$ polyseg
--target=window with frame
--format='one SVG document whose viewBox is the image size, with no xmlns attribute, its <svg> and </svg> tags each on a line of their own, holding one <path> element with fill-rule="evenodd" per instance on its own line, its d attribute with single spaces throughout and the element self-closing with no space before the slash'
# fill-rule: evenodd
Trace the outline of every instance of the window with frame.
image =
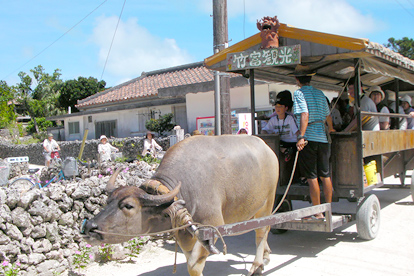
<svg viewBox="0 0 414 276">
<path fill-rule="evenodd" d="M 69 135 L 74 134 L 79 134 L 80 132 L 80 126 L 79 122 L 70 122 L 68 123 L 69 129 Z"/>
</svg>

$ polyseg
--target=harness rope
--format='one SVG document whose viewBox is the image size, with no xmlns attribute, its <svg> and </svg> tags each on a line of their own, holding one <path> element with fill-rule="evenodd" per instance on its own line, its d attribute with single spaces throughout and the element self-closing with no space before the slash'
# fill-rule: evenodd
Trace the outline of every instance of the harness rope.
<svg viewBox="0 0 414 276">
<path fill-rule="evenodd" d="M 193 226 L 197 226 L 195 233 L 202 227 L 205 228 L 212 228 L 217 234 L 221 240 L 223 244 L 223 255 L 227 255 L 227 246 L 224 240 L 222 235 L 215 226 L 211 225 L 205 225 L 193 222 L 191 216 L 186 208 L 180 208 L 177 212 L 170 216 L 173 227 L 172 229 L 156 232 L 146 234 L 144 235 L 151 236 L 155 236 L 167 233 L 175 232 L 175 233 L 179 231 Z M 95 233 L 117 236 L 129 237 L 133 238 L 138 235 L 132 235 L 116 233 L 102 231 L 98 230 L 94 230 Z M 174 238 L 175 242 L 175 253 L 173 270 L 173 274 L 177 273 L 176 272 L 176 266 L 178 251 L 177 240 L 178 239 Z M 182 226 L 176 226 L 181 225 Z"/>
</svg>

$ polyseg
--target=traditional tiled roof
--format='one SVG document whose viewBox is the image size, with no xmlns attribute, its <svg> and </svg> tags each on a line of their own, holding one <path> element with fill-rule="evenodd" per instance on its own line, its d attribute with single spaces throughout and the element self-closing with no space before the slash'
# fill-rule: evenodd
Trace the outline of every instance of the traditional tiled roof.
<svg viewBox="0 0 414 276">
<path fill-rule="evenodd" d="M 76 107 L 81 108 L 89 107 L 97 105 L 134 100 L 140 98 L 153 97 L 158 95 L 158 89 L 207 82 L 214 81 L 214 71 L 203 66 L 203 62 L 198 62 L 190 64 L 159 70 L 148 72 L 143 72 L 141 76 L 122 84 L 116 86 L 86 98 L 78 101 Z"/>
</svg>

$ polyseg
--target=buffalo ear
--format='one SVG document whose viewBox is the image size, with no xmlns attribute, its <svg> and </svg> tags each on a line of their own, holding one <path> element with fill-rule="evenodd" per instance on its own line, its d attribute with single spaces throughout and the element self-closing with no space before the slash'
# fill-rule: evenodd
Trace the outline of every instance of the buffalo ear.
<svg viewBox="0 0 414 276">
<path fill-rule="evenodd" d="M 107 181 L 106 191 L 109 193 L 115 190 L 116 189 L 115 185 L 115 181 L 118 175 L 122 168 L 123 167 L 119 167 L 115 172 L 110 178 L 108 182 Z"/>
</svg>

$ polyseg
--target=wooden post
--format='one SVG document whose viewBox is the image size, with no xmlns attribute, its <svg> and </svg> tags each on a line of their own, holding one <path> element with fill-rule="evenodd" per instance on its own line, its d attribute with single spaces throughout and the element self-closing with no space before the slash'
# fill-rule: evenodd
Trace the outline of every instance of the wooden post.
<svg viewBox="0 0 414 276">
<path fill-rule="evenodd" d="M 213 0 L 213 25 L 214 47 L 214 51 L 215 53 L 224 49 L 227 48 L 228 42 L 227 9 L 227 0 Z M 230 100 L 230 78 L 221 74 L 220 78 L 220 110 L 221 114 L 220 118 L 221 124 L 221 134 L 231 134 L 231 123 Z M 216 90 L 215 93 L 219 93 Z M 216 117 L 216 122 L 218 119 Z"/>
<path fill-rule="evenodd" d="M 80 151 L 78 157 L 79 160 L 82 160 L 82 156 L 84 148 L 88 133 L 88 129 L 85 129 L 83 140 L 82 142 Z"/>
</svg>

